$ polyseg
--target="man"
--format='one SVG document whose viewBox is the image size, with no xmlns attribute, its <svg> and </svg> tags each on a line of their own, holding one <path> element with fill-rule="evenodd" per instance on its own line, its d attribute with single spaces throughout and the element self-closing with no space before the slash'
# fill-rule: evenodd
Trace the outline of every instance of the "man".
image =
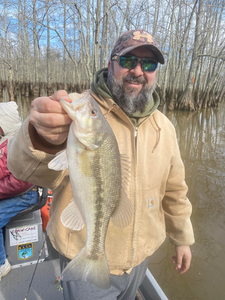
<svg viewBox="0 0 225 300">
<path fill-rule="evenodd" d="M 96 73 L 90 89 L 81 95 L 74 93 L 69 95 L 64 91 L 58 91 L 53 96 L 37 98 L 33 101 L 30 115 L 10 145 L 10 155 L 9 166 L 12 172 L 21 178 L 48 187 L 53 190 L 53 202 L 50 213 L 50 220 L 47 231 L 53 245 L 60 253 L 61 268 L 63 269 L 70 259 L 74 258 L 83 247 L 86 239 L 85 230 L 77 232 L 64 227 L 60 220 L 61 213 L 70 202 L 72 195 L 68 174 L 68 170 L 57 172 L 49 170 L 47 165 L 57 152 L 65 149 L 69 126 L 71 121 L 59 103 L 60 97 L 70 102 L 83 97 L 86 93 L 90 93 L 98 103 L 102 111 L 113 130 L 118 142 L 120 153 L 126 155 L 131 163 L 131 177 L 127 192 L 128 197 L 132 203 L 133 211 L 132 223 L 123 229 L 118 229 L 109 223 L 106 240 L 106 252 L 111 274 L 111 288 L 107 290 L 101 290 L 87 282 L 79 281 L 63 282 L 64 299 L 105 299 L 109 300 L 122 299 L 134 299 L 138 287 L 141 283 L 145 274 L 149 257 L 163 242 L 167 234 L 175 247 L 175 254 L 173 261 L 180 273 L 186 272 L 190 266 L 191 256 L 189 245 L 194 243 L 192 226 L 190 221 L 191 205 L 186 197 L 187 189 L 184 179 L 184 169 L 177 143 L 174 127 L 166 117 L 157 110 L 160 100 L 154 89 L 156 78 L 156 71 L 158 63 L 164 64 L 164 58 L 151 35 L 142 29 L 127 31 L 119 38 L 111 54 L 108 69 L 102 69 Z M 16 148 L 19 159 L 17 165 L 14 156 Z"/>
<path fill-rule="evenodd" d="M 3 232 L 2 228 L 9 222 L 11 218 L 18 214 L 21 211 L 34 204 L 38 201 L 38 196 L 37 187 L 35 188 L 33 184 L 19 180 L 13 176 L 13 174 L 8 170 L 7 163 L 7 150 L 8 140 L 12 138 L 16 131 L 21 125 L 21 123 L 17 109 L 17 105 L 15 102 L 11 101 L 12 102 L 0 103 L 0 279 L 9 273 L 11 266 L 7 258 L 5 253 Z"/>
</svg>

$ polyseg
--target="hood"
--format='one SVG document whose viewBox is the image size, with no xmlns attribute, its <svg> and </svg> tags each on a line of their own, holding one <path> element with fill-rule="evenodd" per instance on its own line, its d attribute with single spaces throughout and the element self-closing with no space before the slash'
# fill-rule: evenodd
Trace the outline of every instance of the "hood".
<svg viewBox="0 0 225 300">
<path fill-rule="evenodd" d="M 96 95 L 100 95 L 104 98 L 109 98 L 113 99 L 113 97 L 106 83 L 107 79 L 108 72 L 108 68 L 103 68 L 95 73 L 92 84 L 91 85 L 91 89 Z M 129 116 L 130 119 L 136 127 L 139 118 L 143 118 L 148 116 L 154 112 L 158 107 L 160 103 L 160 99 L 156 91 L 154 91 L 152 95 L 150 100 L 146 106 L 143 112 L 137 112 Z"/>
<path fill-rule="evenodd" d="M 4 102 L 0 103 L 0 126 L 2 129 L 4 133 L 4 135 L 2 139 L 1 138 L 1 143 L 5 140 L 9 138 L 21 125 L 21 123 L 18 111 L 18 107 L 16 103 L 17 102 L 11 101 L 9 102 Z"/>
</svg>

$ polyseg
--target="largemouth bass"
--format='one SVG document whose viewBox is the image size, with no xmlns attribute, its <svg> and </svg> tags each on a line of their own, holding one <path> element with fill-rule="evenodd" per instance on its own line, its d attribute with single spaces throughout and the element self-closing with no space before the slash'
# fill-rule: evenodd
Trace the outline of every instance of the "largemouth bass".
<svg viewBox="0 0 225 300">
<path fill-rule="evenodd" d="M 61 105 L 73 121 L 70 126 L 66 152 L 60 152 L 58 156 L 48 164 L 50 169 L 61 170 L 68 167 L 71 185 L 74 197 L 71 202 L 62 213 L 61 220 L 64 226 L 74 230 L 81 230 L 86 224 L 86 242 L 85 246 L 67 266 L 63 271 L 61 277 L 63 281 L 80 280 L 88 281 L 101 289 L 108 289 L 110 286 L 110 274 L 105 249 L 105 241 L 109 222 L 111 217 L 113 224 L 121 228 L 126 226 L 130 223 L 132 216 L 132 210 L 131 203 L 126 196 L 122 188 L 122 181 L 121 158 L 117 142 L 114 134 L 110 126 L 101 111 L 96 101 L 89 94 L 73 103 L 69 103 L 62 99 L 60 101 Z"/>
</svg>

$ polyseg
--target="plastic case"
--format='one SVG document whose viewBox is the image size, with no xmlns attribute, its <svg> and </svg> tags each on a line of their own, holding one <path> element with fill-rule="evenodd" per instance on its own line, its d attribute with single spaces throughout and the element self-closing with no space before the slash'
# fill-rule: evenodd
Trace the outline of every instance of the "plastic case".
<svg viewBox="0 0 225 300">
<path fill-rule="evenodd" d="M 37 263 L 39 257 L 39 262 L 43 262 L 48 255 L 47 245 L 44 242 L 44 238 L 42 228 L 42 221 L 41 217 L 40 210 L 36 210 L 8 223 L 5 228 L 5 249 L 7 257 L 12 267 L 12 269 L 15 268 Z"/>
</svg>

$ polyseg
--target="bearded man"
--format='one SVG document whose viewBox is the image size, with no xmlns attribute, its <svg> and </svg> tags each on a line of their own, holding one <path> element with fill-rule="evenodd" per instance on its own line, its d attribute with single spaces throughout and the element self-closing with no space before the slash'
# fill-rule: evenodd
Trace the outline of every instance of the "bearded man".
<svg viewBox="0 0 225 300">
<path fill-rule="evenodd" d="M 186 196 L 187 188 L 184 178 L 184 167 L 181 159 L 174 128 L 170 121 L 161 113 L 157 109 L 160 102 L 158 94 L 154 91 L 158 63 L 164 64 L 164 58 L 153 37 L 143 29 L 136 29 L 124 33 L 117 41 L 112 51 L 108 65 L 108 69 L 99 70 L 95 75 L 90 89 L 82 94 L 73 93 L 68 95 L 66 91 L 58 91 L 53 96 L 36 98 L 32 103 L 30 115 L 9 145 L 8 166 L 16 177 L 53 190 L 53 201 L 50 211 L 50 220 L 46 229 L 53 246 L 60 254 L 61 269 L 63 270 L 70 260 L 74 258 L 84 246 L 86 238 L 85 228 L 79 231 L 72 230 L 63 225 L 60 217 L 63 211 L 69 204 L 73 196 L 68 171 L 55 171 L 48 169 L 48 163 L 57 153 L 65 148 L 71 120 L 58 101 L 62 98 L 69 102 L 78 100 L 88 94 L 95 99 L 115 134 L 121 154 L 125 154 L 130 164 L 130 180 L 127 187 L 126 193 L 132 204 L 133 213 L 132 220 L 129 225 L 122 229 L 118 229 L 110 222 L 108 228 L 105 248 L 110 271 L 111 285 L 109 289 L 102 290 L 88 282 L 86 277 L 75 281 L 62 281 L 64 299 L 104 299 L 108 300 L 123 299 L 131 300 L 135 299 L 136 292 L 144 277 L 148 263 L 148 257 L 158 249 L 168 235 L 171 242 L 175 247 L 175 255 L 172 259 L 176 269 L 181 274 L 187 271 L 190 265 L 191 257 L 190 245 L 194 243 L 194 237 L 190 218 L 192 206 Z"/>
</svg>

